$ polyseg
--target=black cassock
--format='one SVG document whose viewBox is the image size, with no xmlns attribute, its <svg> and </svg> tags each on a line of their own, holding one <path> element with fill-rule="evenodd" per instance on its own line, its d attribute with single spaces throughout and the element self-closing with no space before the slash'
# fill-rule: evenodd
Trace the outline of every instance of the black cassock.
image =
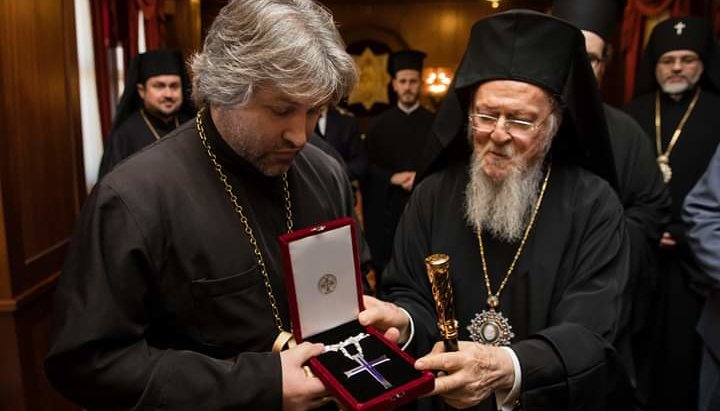
<svg viewBox="0 0 720 411">
<path fill-rule="evenodd" d="M 99 180 L 105 175 L 121 161 L 156 141 L 155 137 L 147 126 L 138 110 L 131 115 L 115 130 L 111 134 L 106 144 L 101 163 L 99 173 Z M 161 120 L 146 112 L 146 116 L 161 138 L 176 128 L 175 121 L 166 122 Z M 179 123 L 186 121 L 190 118 L 182 111 L 177 114 Z"/>
<path fill-rule="evenodd" d="M 649 347 L 641 346 L 634 350 L 631 342 L 634 335 L 645 331 L 643 326 L 647 320 L 652 302 L 649 284 L 656 279 L 656 264 L 655 251 L 663 231 L 670 218 L 670 197 L 656 163 L 653 147 L 644 131 L 637 122 L 624 112 L 605 104 L 604 108 L 618 181 L 618 194 L 624 209 L 626 227 L 629 235 L 630 253 L 630 273 L 626 289 L 620 330 L 616 344 L 630 377 L 635 378 L 636 372 L 633 358 L 638 358 L 641 362 L 646 361 L 645 356 Z"/>
<path fill-rule="evenodd" d="M 685 236 L 685 227 L 681 219 L 681 209 L 685 197 L 705 171 L 720 140 L 720 96 L 703 88 L 694 110 L 690 116 L 670 156 L 672 176 L 668 186 L 672 202 L 670 223 L 666 229 L 677 242 L 675 250 L 658 250 L 659 272 L 654 298 L 655 302 L 651 335 L 647 336 L 653 349 L 649 366 L 650 390 L 650 402 L 658 409 L 693 409 L 697 399 L 698 367 L 700 359 L 700 339 L 695 329 L 699 316 L 703 299 L 702 295 L 706 282 L 688 245 Z M 692 90 L 685 93 L 679 101 L 673 101 L 666 93 L 661 93 L 661 130 L 662 150 L 666 149 L 673 133 L 687 109 L 694 94 Z M 655 147 L 655 92 L 638 97 L 624 109 L 636 119 L 650 137 Z"/>
<path fill-rule="evenodd" d="M 558 410 L 563 409 L 604 410 L 613 353 L 610 343 L 615 336 L 623 289 L 627 276 L 628 258 L 622 208 L 614 192 L 605 181 L 581 169 L 554 165 L 534 229 L 501 296 L 500 311 L 508 317 L 516 335 L 512 347 L 519 359 L 522 371 L 521 401 L 526 409 Z M 460 340 L 469 340 L 467 326 L 476 313 L 486 309 L 486 293 L 477 237 L 463 216 L 464 192 L 468 181 L 467 161 L 430 176 L 416 188 L 398 227 L 393 257 L 384 274 L 381 286 L 381 296 L 407 309 L 414 321 L 416 334 L 410 348 L 417 355 L 427 354 L 438 337 L 433 299 L 423 259 L 434 252 L 450 255 L 450 268 L 460 329 Z M 486 255 L 493 293 L 497 289 L 519 244 L 506 244 L 485 235 Z M 439 409 L 439 400 L 420 400 L 419 409 Z M 492 397 L 474 409 L 495 410 Z"/>
<path fill-rule="evenodd" d="M 346 165 L 346 169 L 351 180 L 356 180 L 362 178 L 365 174 L 367 167 L 367 154 L 363 142 L 360 137 L 359 124 L 358 119 L 351 115 L 344 114 L 334 108 L 331 108 L 327 111 L 325 132 L 322 136 L 341 156 Z"/>
<path fill-rule="evenodd" d="M 118 166 L 98 184 L 84 206 L 59 283 L 55 299 L 55 325 L 45 369 L 52 383 L 66 396 L 88 409 L 257 410 L 279 410 L 283 406 L 280 355 L 269 352 L 278 333 L 261 275 L 249 241 L 198 136 L 194 122 L 189 122 L 151 147 Z M 207 135 L 245 211 L 267 265 L 269 276 L 285 329 L 290 327 L 282 269 L 281 254 L 277 236 L 287 231 L 280 177 L 265 177 L 240 158 L 220 138 L 207 113 L 204 118 Z M 352 193 L 343 168 L 314 146 L 307 145 L 298 155 L 288 173 L 295 230 L 352 214 Z"/>
<path fill-rule="evenodd" d="M 432 113 L 421 106 L 408 115 L 396 106 L 385 111 L 374 120 L 369 128 L 366 140 L 369 164 L 362 186 L 362 195 L 366 236 L 372 255 L 377 274 L 379 275 L 390 257 L 395 229 L 410 194 L 399 186 L 390 184 L 390 177 L 395 173 L 403 171 L 418 171 L 420 157 L 430 136 L 430 131 L 434 117 Z"/>
</svg>

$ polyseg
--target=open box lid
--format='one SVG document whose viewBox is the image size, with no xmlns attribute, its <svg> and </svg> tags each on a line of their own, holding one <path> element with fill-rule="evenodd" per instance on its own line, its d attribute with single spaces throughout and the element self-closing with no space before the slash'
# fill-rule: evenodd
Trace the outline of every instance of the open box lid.
<svg viewBox="0 0 720 411">
<path fill-rule="evenodd" d="M 363 309 L 362 290 L 354 223 L 352 218 L 343 218 L 279 236 L 284 259 L 288 296 L 295 339 L 299 344 L 306 338 L 320 333 L 357 319 L 358 313 Z"/>
<path fill-rule="evenodd" d="M 356 411 L 375 411 L 392 409 L 432 390 L 434 383 L 433 373 L 415 371 L 413 359 L 395 344 L 385 340 L 380 332 L 369 326 L 361 326 L 357 320 L 358 314 L 363 308 L 361 273 L 359 267 L 354 221 L 348 217 L 279 236 L 283 253 L 286 285 L 294 335 L 298 344 L 306 340 L 327 345 L 325 353 L 309 359 L 310 367 L 346 409 Z"/>
</svg>

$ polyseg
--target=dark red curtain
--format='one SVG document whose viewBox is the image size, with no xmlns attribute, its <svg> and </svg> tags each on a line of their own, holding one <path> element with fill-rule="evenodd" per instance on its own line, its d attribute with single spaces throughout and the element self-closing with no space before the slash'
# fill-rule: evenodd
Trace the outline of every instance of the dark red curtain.
<svg viewBox="0 0 720 411">
<path fill-rule="evenodd" d="M 643 48 L 643 40 L 645 32 L 645 28 L 648 18 L 657 16 L 668 10 L 671 16 L 677 16 L 688 15 L 690 11 L 690 0 L 628 0 L 625 10 L 624 15 L 622 38 L 621 46 L 625 59 L 625 91 L 624 96 L 625 102 L 629 101 L 632 97 L 637 67 Z"/>
<path fill-rule="evenodd" d="M 117 102 L 113 96 L 118 93 L 115 89 L 115 80 L 118 73 L 114 50 L 118 45 L 122 45 L 124 50 L 122 65 L 127 69 L 130 60 L 138 54 L 137 37 L 138 25 L 138 14 L 142 9 L 144 18 L 146 45 L 147 50 L 154 50 L 164 46 L 164 27 L 165 17 L 163 12 L 164 0 L 90 0 L 92 19 L 93 43 L 95 59 L 96 82 L 102 133 L 104 138 L 108 137 L 112 122 L 112 114 L 113 108 Z"/>
<path fill-rule="evenodd" d="M 94 59 L 96 82 L 96 88 L 98 99 L 99 114 L 103 138 L 106 138 L 110 130 L 112 119 L 112 105 L 116 103 L 111 99 L 111 68 L 108 62 L 108 54 L 110 49 L 115 46 L 117 39 L 116 25 L 113 24 L 116 20 L 114 0 L 91 0 L 90 5 L 92 26 Z"/>
<path fill-rule="evenodd" d="M 144 18 L 146 50 L 155 50 L 161 48 L 164 44 L 164 27 L 165 17 L 163 13 L 164 0 L 135 0 L 128 2 L 128 24 L 129 28 L 128 33 L 128 57 L 131 58 L 138 54 L 137 40 L 138 26 L 138 14 L 142 10 Z"/>
</svg>

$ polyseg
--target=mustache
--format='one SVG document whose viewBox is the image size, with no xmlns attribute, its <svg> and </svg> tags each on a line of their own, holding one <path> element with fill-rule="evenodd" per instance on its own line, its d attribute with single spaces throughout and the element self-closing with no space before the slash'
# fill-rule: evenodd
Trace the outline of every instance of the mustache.
<svg viewBox="0 0 720 411">
<path fill-rule="evenodd" d="M 514 154 L 514 150 L 511 145 L 499 146 L 495 145 L 495 144 L 491 142 L 481 151 L 481 158 L 488 153 L 492 151 L 494 153 L 506 157 L 512 157 Z"/>
</svg>

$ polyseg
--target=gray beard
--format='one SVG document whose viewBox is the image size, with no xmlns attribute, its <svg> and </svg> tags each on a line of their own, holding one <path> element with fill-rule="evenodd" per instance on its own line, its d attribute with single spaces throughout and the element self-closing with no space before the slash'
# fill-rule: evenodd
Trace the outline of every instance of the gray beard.
<svg viewBox="0 0 720 411">
<path fill-rule="evenodd" d="M 505 242 L 515 242 L 522 238 L 533 208 L 539 196 L 539 183 L 542 177 L 542 161 L 538 161 L 526 168 L 514 167 L 510 173 L 503 181 L 495 182 L 486 175 L 482 169 L 482 159 L 477 153 L 473 153 L 469 169 L 470 179 L 465 191 L 465 219 L 478 232 L 486 231 L 496 238 Z"/>
<path fill-rule="evenodd" d="M 220 133 L 223 139 L 233 150 L 237 154 L 257 169 L 262 174 L 269 177 L 275 177 L 281 175 L 283 171 L 273 170 L 269 168 L 259 160 L 261 154 L 257 148 L 258 144 L 257 141 L 260 137 L 255 133 L 243 122 L 229 120 L 231 113 L 224 111 L 214 120 L 217 129 Z"/>
<path fill-rule="evenodd" d="M 660 88 L 664 93 L 674 95 L 681 94 L 691 89 L 693 89 L 698 82 L 702 73 L 700 71 L 697 75 L 692 78 L 685 78 L 688 80 L 686 82 L 681 84 L 675 83 L 664 82 L 660 84 Z"/>
<path fill-rule="evenodd" d="M 662 91 L 667 94 L 679 94 L 683 93 L 692 87 L 692 85 L 688 83 L 684 83 L 680 84 L 676 83 L 662 83 L 661 86 Z"/>
</svg>

